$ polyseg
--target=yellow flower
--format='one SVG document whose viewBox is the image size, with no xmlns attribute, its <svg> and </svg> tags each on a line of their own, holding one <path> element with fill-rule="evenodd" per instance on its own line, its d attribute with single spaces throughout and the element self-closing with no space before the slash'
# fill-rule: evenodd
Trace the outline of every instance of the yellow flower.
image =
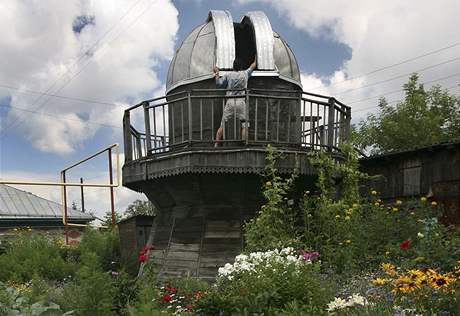
<svg viewBox="0 0 460 316">
<path fill-rule="evenodd" d="M 372 195 L 377 195 L 377 191 L 373 190 L 371 192 Z"/>
<path fill-rule="evenodd" d="M 346 215 L 344 219 L 346 220 L 350 220 L 350 216 L 347 215 L 347 217 Z"/>
<path fill-rule="evenodd" d="M 372 279 L 372 284 L 378 286 L 385 285 L 388 281 L 387 279 L 381 278 L 377 278 L 373 280 Z"/>
<path fill-rule="evenodd" d="M 419 199 L 423 202 L 426 202 L 427 200 L 427 198 L 425 197 L 421 197 L 421 199 Z"/>
<path fill-rule="evenodd" d="M 400 200 L 396 200 L 395 204 L 397 205 L 401 205 L 402 203 L 402 201 Z"/>
<path fill-rule="evenodd" d="M 436 201 L 432 201 L 431 204 L 433 206 L 437 206 L 437 202 Z"/>
<path fill-rule="evenodd" d="M 378 199 L 377 202 L 381 203 L 384 202 L 380 199 Z"/>
<path fill-rule="evenodd" d="M 393 207 L 392 210 L 393 212 L 397 212 L 399 209 L 395 207 Z"/>
<path fill-rule="evenodd" d="M 267 183 L 266 181 L 266 186 L 270 187 L 271 185 L 272 187 L 272 184 L 269 180 Z"/>
<path fill-rule="evenodd" d="M 349 244 L 351 243 L 351 240 L 349 239 L 345 241 L 348 245 Z"/>
<path fill-rule="evenodd" d="M 374 204 L 375 206 L 379 206 L 380 205 L 379 202 L 375 202 Z"/>
<path fill-rule="evenodd" d="M 350 215 L 350 217 L 353 213 L 353 209 L 351 208 L 345 211 L 346 215 Z"/>
<path fill-rule="evenodd" d="M 385 254 L 387 256 L 391 253 L 388 251 L 386 251 Z"/>
<path fill-rule="evenodd" d="M 337 214 L 335 217 L 336 218 L 340 218 L 340 215 Z"/>
</svg>

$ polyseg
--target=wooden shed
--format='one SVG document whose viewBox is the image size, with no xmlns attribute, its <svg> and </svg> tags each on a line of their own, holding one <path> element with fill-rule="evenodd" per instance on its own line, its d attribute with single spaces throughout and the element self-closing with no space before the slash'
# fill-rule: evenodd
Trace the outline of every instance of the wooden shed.
<svg viewBox="0 0 460 316">
<path fill-rule="evenodd" d="M 383 175 L 382 179 L 372 183 L 371 186 L 379 192 L 383 200 L 390 200 L 424 196 L 441 203 L 444 208 L 443 222 L 460 225 L 460 142 L 456 142 L 442 143 L 416 148 L 409 150 L 390 153 L 371 157 L 360 160 L 361 169 L 371 175 Z"/>
<path fill-rule="evenodd" d="M 121 220 L 118 225 L 120 240 L 121 260 L 127 264 L 130 273 L 137 273 L 138 263 L 137 259 L 139 252 L 147 243 L 154 219 L 154 216 L 142 215 L 137 215 Z"/>
</svg>

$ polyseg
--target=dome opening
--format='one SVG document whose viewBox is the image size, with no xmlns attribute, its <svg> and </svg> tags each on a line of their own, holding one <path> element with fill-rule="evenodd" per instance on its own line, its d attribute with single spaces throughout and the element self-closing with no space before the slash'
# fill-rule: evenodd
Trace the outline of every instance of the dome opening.
<svg viewBox="0 0 460 316">
<path fill-rule="evenodd" d="M 254 60 L 257 53 L 256 47 L 256 43 L 253 29 L 250 24 L 244 23 L 234 23 L 234 26 L 236 58 L 239 58 L 241 62 L 244 69 L 247 69 Z"/>
</svg>

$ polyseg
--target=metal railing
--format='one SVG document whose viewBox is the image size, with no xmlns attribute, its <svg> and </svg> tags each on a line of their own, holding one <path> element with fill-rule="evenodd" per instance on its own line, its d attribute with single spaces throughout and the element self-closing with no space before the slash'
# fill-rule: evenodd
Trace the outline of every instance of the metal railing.
<svg viewBox="0 0 460 316">
<path fill-rule="evenodd" d="M 222 122 L 223 137 L 219 145 L 226 147 L 257 146 L 264 146 L 269 143 L 278 147 L 295 147 L 299 149 L 337 151 L 340 144 L 349 140 L 351 113 L 351 108 L 331 97 L 293 90 L 246 89 L 238 91 L 238 95 L 228 96 L 225 89 L 196 89 L 176 93 L 145 101 L 126 109 L 123 117 L 125 156 L 126 161 L 136 160 L 144 157 L 160 155 L 190 147 L 214 147 L 216 131 L 221 124 L 223 110 L 227 103 L 244 101 L 247 106 L 245 116 L 249 124 L 247 136 L 243 140 L 241 131 L 243 126 L 235 114 L 226 122 Z"/>
</svg>

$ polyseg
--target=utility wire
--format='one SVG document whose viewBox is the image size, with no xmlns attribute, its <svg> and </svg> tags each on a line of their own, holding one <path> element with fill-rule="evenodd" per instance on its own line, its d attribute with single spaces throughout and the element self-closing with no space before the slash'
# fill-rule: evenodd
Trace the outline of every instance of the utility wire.
<svg viewBox="0 0 460 316">
<path fill-rule="evenodd" d="M 384 96 L 400 92 L 404 91 L 404 89 L 397 89 L 399 90 L 395 90 L 376 95 L 362 99 L 350 102 L 344 102 L 348 105 L 357 103 L 373 99 L 375 98 Z M 428 84 L 458 76 L 460 75 L 460 72 L 451 75 L 433 80 L 422 82 L 419 84 Z M 445 88 L 448 89 L 450 88 Z"/>
<path fill-rule="evenodd" d="M 400 61 L 400 62 L 390 65 L 379 68 L 376 69 L 364 74 L 342 80 L 343 81 L 336 82 L 328 86 L 329 87 L 341 84 L 345 82 L 346 82 L 364 77 L 378 72 L 398 66 L 424 57 L 438 53 L 442 51 L 450 49 L 460 45 L 460 41 L 451 45 L 443 47 L 439 49 L 425 53 L 425 54 L 420 55 Z M 306 89 L 312 91 L 313 91 L 323 87 L 324 86 L 316 86 L 318 87 Z"/>
<path fill-rule="evenodd" d="M 114 128 L 118 128 L 121 129 L 122 127 L 114 125 L 107 124 L 96 122 L 89 120 L 83 121 L 85 120 L 81 120 L 70 118 L 65 117 L 58 115 L 47 113 L 36 111 L 18 107 L 17 106 L 5 105 L 1 104 L 0 107 L 10 107 L 16 109 L 20 111 L 26 112 L 38 115 L 50 116 L 51 117 L 57 118 L 64 121 L 66 120 L 77 121 L 75 122 L 97 125 Z"/>
<path fill-rule="evenodd" d="M 20 93 L 31 94 L 38 94 L 56 98 L 58 98 L 75 101 L 86 103 L 90 103 L 97 104 L 112 106 L 123 106 L 122 104 L 95 100 L 86 99 L 59 95 L 47 93 L 43 91 L 38 91 L 27 89 L 23 89 L 19 87 L 17 87 L 5 85 L 0 84 L 0 87 L 6 89 L 17 90 L 19 94 Z"/>
<path fill-rule="evenodd" d="M 358 90 L 372 86 L 383 83 L 389 82 L 398 79 L 406 77 L 412 75 L 413 73 L 417 73 L 425 71 L 443 65 L 460 60 L 460 57 L 458 57 L 432 65 L 422 68 L 415 70 L 411 72 L 400 75 L 383 80 L 372 83 L 355 88 L 346 90 L 335 94 L 335 96 L 346 94 L 350 92 Z"/>
<path fill-rule="evenodd" d="M 357 110 L 353 110 L 352 113 L 362 112 L 363 111 L 373 109 L 378 107 L 380 105 L 374 105 L 372 106 Z M 398 100 L 393 100 L 386 103 L 387 104 L 391 104 L 404 101 L 404 99 L 396 99 Z M 449 90 L 455 87 L 458 87 L 458 84 L 456 84 L 443 89 L 448 90 Z"/>
<path fill-rule="evenodd" d="M 94 57 L 94 51 L 91 55 L 90 52 L 111 32 L 142 0 L 138 0 L 114 23 L 91 47 L 81 54 L 79 56 L 77 59 L 70 67 L 77 65 L 79 61 L 86 57 L 90 60 L 93 55 Z M 49 93 L 58 82 L 66 75 L 67 75 L 68 71 L 65 72 L 55 80 L 49 88 L 45 90 L 45 93 Z M 3 137 L 6 133 L 6 131 L 10 130 L 21 117 L 17 117 L 8 127 L 4 127 L 3 131 L 0 131 L 0 136 Z M 69 82 L 82 72 L 80 70 L 76 75 L 72 76 L 66 83 L 58 89 L 55 93 L 57 93 L 70 83 Z M 38 102 L 44 95 L 43 93 L 32 102 L 32 106 Z M 46 100 L 33 110 L 36 110 L 46 103 L 48 101 Z"/>
</svg>

